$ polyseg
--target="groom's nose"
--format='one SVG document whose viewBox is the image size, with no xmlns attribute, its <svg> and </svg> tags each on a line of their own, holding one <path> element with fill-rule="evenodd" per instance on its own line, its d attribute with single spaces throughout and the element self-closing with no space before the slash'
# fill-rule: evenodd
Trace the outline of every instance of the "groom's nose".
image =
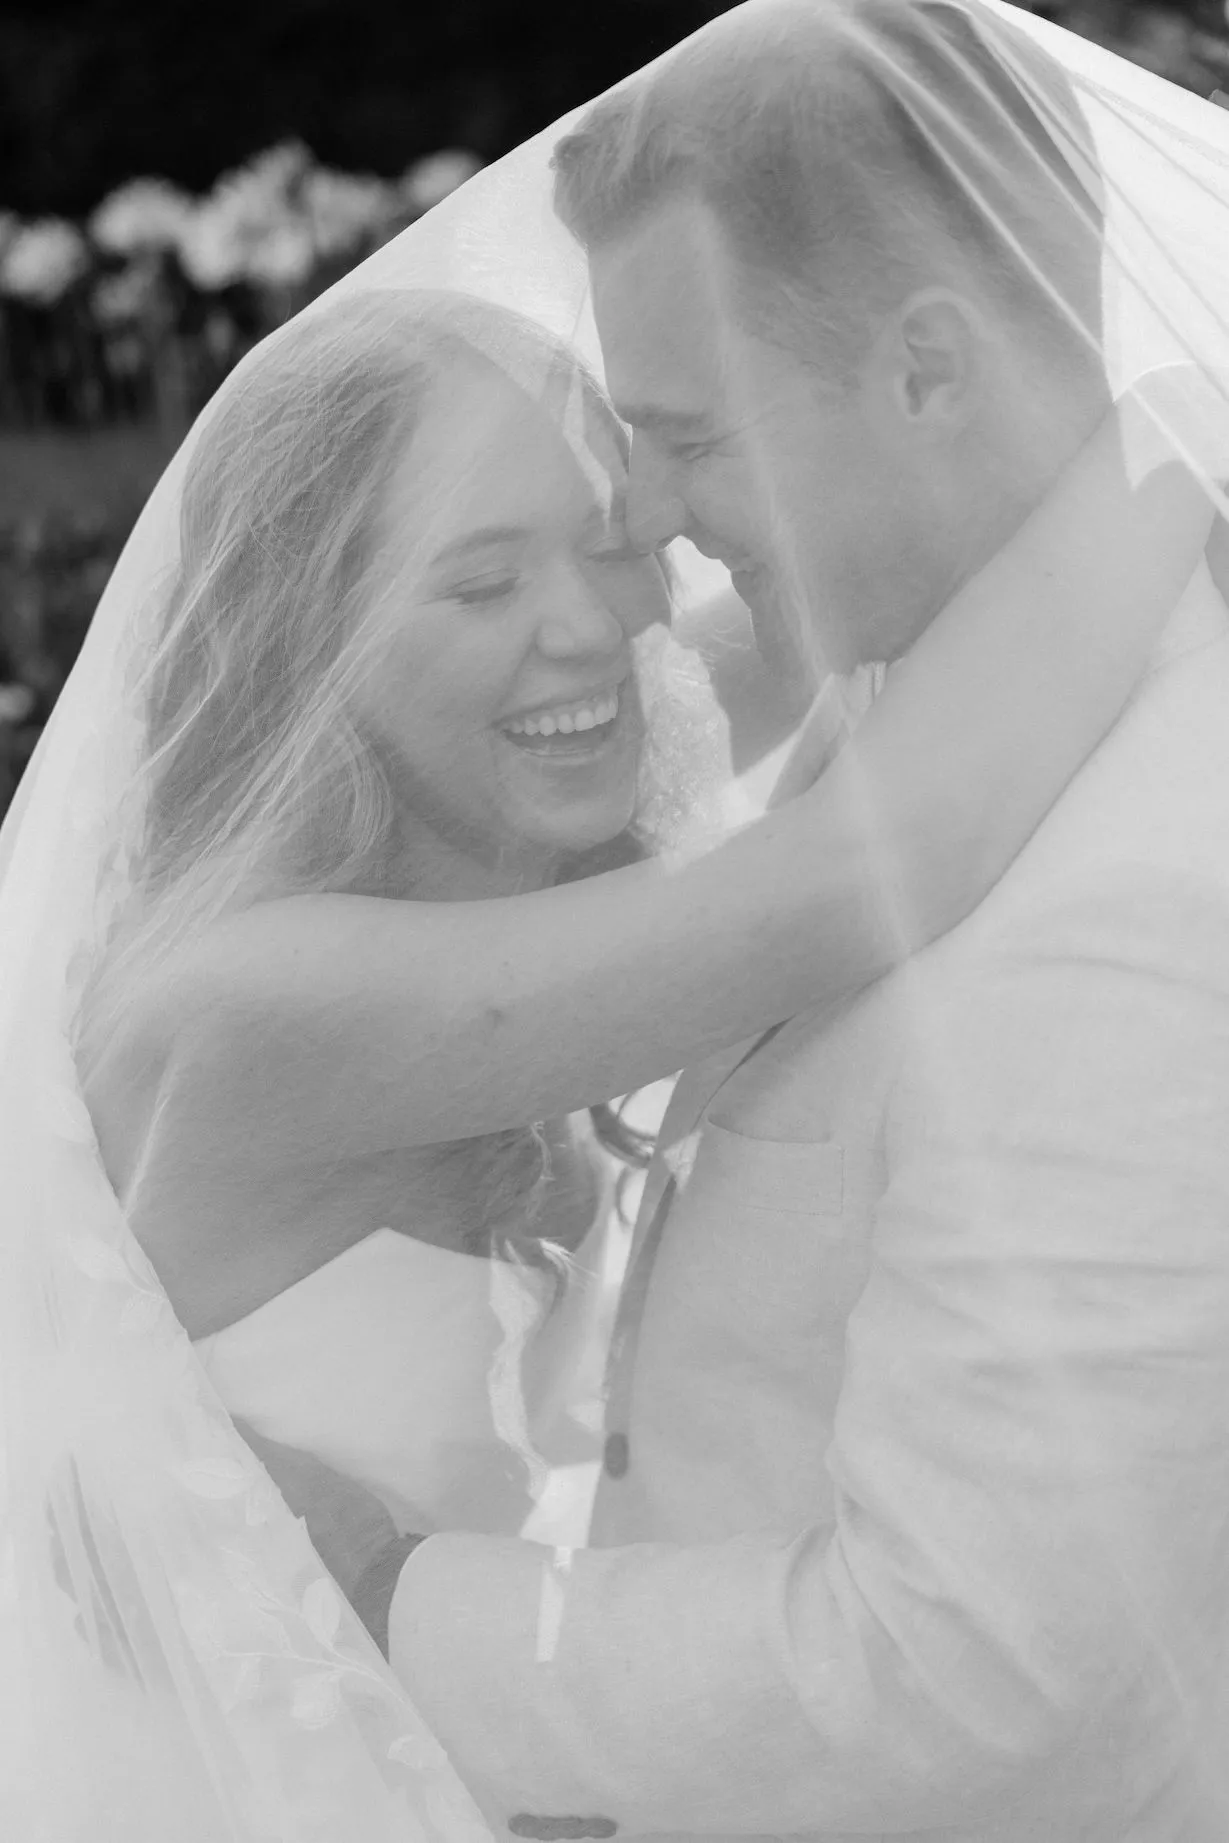
<svg viewBox="0 0 1229 1843">
<path fill-rule="evenodd" d="M 686 505 L 673 487 L 669 469 L 654 452 L 652 445 L 641 435 L 632 440 L 627 493 L 626 527 L 629 539 L 636 548 L 646 552 L 658 550 L 685 532 L 688 520 Z"/>
</svg>

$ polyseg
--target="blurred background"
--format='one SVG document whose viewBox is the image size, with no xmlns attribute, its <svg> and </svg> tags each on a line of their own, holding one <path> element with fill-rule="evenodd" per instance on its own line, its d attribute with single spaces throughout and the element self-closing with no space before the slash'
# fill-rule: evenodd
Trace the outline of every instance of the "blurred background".
<svg viewBox="0 0 1229 1843">
<path fill-rule="evenodd" d="M 151 486 L 192 417 L 247 347 L 478 169 L 724 10 L 717 0 L 444 0 L 48 0 L 2 0 L 0 7 L 0 813 L 7 803 L 74 658 L 111 567 Z M 1038 0 L 1032 8 L 1193 90 L 1229 101 L 1229 28 L 1224 0 Z"/>
</svg>

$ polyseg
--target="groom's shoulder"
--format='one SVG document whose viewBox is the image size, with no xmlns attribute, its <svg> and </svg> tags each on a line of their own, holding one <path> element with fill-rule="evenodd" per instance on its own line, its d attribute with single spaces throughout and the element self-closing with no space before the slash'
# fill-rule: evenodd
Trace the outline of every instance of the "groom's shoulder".
<svg viewBox="0 0 1229 1843">
<path fill-rule="evenodd" d="M 887 1055 L 897 1038 L 902 1004 L 908 1017 L 923 993 L 929 1002 L 960 1004 L 983 976 L 992 986 L 1005 964 L 1036 956 L 1084 958 L 1094 950 L 1134 952 L 1151 961 L 1171 951 L 1182 960 L 1188 945 L 1223 940 L 1229 950 L 1229 618 L 1226 614 L 1224 633 L 1151 671 L 1116 727 L 1073 781 L 995 889 L 965 921 L 895 974 L 843 1004 L 796 1016 L 761 1062 L 786 1061 L 795 1069 L 845 1060 L 855 1044 L 871 1055 L 879 1042 Z"/>
<path fill-rule="evenodd" d="M 922 954 L 913 966 L 934 994 L 966 992 L 979 971 L 994 982 L 996 970 L 1037 954 L 1048 957 L 1125 944 L 1143 931 L 1155 952 L 1169 939 L 1178 952 L 1188 925 L 1204 940 L 1212 916 L 1229 944 L 1229 618 L 1227 614 L 1221 627 L 1184 652 L 1163 660 L 1145 678 L 1123 717 L 1077 775 L 995 889 L 962 924 Z M 916 994 L 915 973 L 904 973 L 911 996 Z"/>
<path fill-rule="evenodd" d="M 1126 866 L 1209 880 L 1218 887 L 1226 886 L 1229 869 L 1229 621 L 1226 630 L 1204 644 L 1156 668 L 1142 684 L 1128 710 L 1059 801 L 1004 881 L 1005 894 L 1031 900 L 1040 885 L 1069 882 L 1099 868 L 1108 876 Z"/>
</svg>

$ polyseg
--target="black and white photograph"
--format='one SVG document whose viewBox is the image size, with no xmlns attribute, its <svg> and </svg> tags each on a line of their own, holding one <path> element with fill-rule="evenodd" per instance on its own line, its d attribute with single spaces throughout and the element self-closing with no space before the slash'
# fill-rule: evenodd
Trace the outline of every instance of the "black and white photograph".
<svg viewBox="0 0 1229 1843">
<path fill-rule="evenodd" d="M 606 0 L 401 0 L 7 0 L 0 18 L 0 1843 L 1229 1843 L 1229 7 L 1218 0 Z"/>
</svg>

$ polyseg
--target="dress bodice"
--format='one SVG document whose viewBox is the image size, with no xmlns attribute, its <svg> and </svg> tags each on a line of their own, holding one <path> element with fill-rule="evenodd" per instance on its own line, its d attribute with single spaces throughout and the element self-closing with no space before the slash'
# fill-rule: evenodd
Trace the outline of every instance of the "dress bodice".
<svg viewBox="0 0 1229 1843">
<path fill-rule="evenodd" d="M 556 1290 L 550 1275 L 523 1265 L 466 1255 L 381 1227 L 232 1325 L 197 1342 L 197 1351 L 227 1408 L 265 1438 L 313 1453 L 334 1469 L 363 1482 L 385 1502 L 400 1530 L 422 1533 L 447 1527 L 512 1534 L 521 1528 L 541 1495 L 550 1462 L 542 1457 L 584 1386 L 585 1354 L 596 1331 L 602 1227 L 599 1220 L 577 1262 L 574 1277 Z"/>
</svg>

